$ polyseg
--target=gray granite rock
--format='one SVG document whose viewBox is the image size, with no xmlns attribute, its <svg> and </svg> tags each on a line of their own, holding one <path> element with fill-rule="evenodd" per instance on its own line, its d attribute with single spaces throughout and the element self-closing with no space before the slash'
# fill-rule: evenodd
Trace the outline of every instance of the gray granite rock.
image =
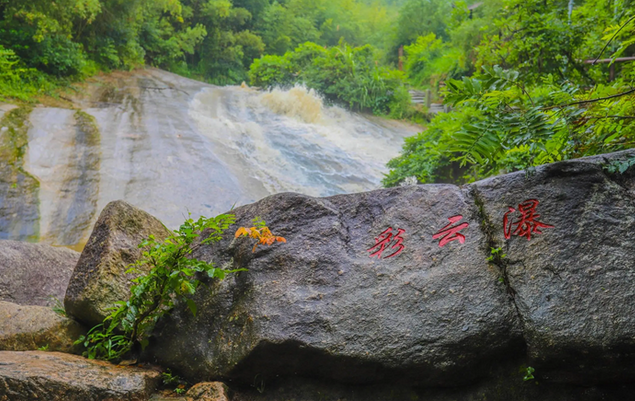
<svg viewBox="0 0 635 401">
<path fill-rule="evenodd" d="M 287 242 L 259 248 L 252 254 L 252 241 L 246 238 L 228 239 L 218 245 L 203 247 L 195 256 L 232 268 L 250 269 L 213 286 L 213 291 L 200 290 L 197 297 L 198 313 L 195 318 L 186 310 L 175 310 L 155 334 L 150 357 L 192 379 L 226 378 L 251 384 L 256 376 L 264 380 L 283 375 L 304 375 L 354 383 L 396 381 L 419 385 L 459 385 L 473 381 L 486 373 L 482 368 L 503 358 L 523 352 L 522 339 L 514 310 L 496 269 L 488 266 L 484 250 L 487 242 L 479 227 L 478 213 L 473 201 L 454 185 L 428 185 L 398 188 L 324 198 L 314 198 L 290 193 L 271 196 L 253 204 L 235 210 L 238 223 L 231 228 L 229 237 L 238 226 L 251 226 L 252 217 L 262 216 L 274 233 L 286 237 Z M 432 238 L 456 216 L 463 216 L 449 226 L 470 225 L 457 232 L 465 238 L 448 233 L 450 241 L 440 246 L 442 238 Z M 389 228 L 394 236 L 401 234 L 403 250 L 393 236 L 381 255 L 371 256 L 382 247 L 376 245 Z"/>
<path fill-rule="evenodd" d="M 76 321 L 60 315 L 48 307 L 38 306 L 26 306 L 0 301 L 0 350 L 7 351 L 17 351 L 36 350 L 41 347 L 49 351 L 54 351 L 80 353 L 81 349 L 72 343 L 87 331 Z"/>
<path fill-rule="evenodd" d="M 71 277 L 64 301 L 66 312 L 90 327 L 102 322 L 109 313 L 108 310 L 115 302 L 128 299 L 130 285 L 134 275 L 125 273 L 128 265 L 135 262 L 141 255 L 142 250 L 137 246 L 151 234 L 160 239 L 167 237 L 170 232 L 161 222 L 149 214 L 122 201 L 115 201 L 108 204 L 101 213 Z"/>
<path fill-rule="evenodd" d="M 6 301 L 23 305 L 33 305 L 52 306 L 55 302 L 54 298 L 63 300 L 69 280 L 79 258 L 79 253 L 66 248 L 49 246 L 44 244 L 37 244 L 7 240 L 0 240 L 0 301 Z"/>
<path fill-rule="evenodd" d="M 635 376 L 635 285 L 635 169 L 615 174 L 609 172 L 606 165 L 635 154 L 633 151 L 559 163 L 539 167 L 529 175 L 521 172 L 496 177 L 476 183 L 470 187 L 482 207 L 490 227 L 492 247 L 502 247 L 506 256 L 501 262 L 520 315 L 531 363 L 545 380 L 582 384 L 633 382 Z M 503 230 L 505 214 L 507 218 L 507 239 Z"/>
</svg>

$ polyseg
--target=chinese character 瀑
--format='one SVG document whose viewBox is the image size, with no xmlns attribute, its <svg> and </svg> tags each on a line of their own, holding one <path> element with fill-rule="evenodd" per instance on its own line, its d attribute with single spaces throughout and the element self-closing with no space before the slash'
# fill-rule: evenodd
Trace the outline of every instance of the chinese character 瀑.
<svg viewBox="0 0 635 401">
<path fill-rule="evenodd" d="M 535 220 L 541 216 L 535 213 L 536 208 L 539 203 L 539 201 L 535 199 L 528 199 L 518 205 L 518 211 L 521 215 L 519 219 L 515 221 L 510 221 L 508 215 L 517 211 L 514 207 L 508 207 L 509 211 L 505 213 L 503 220 L 503 229 L 505 238 L 510 239 L 512 235 L 523 236 L 530 240 L 532 233 L 541 234 L 543 233 L 538 228 L 554 228 L 554 226 L 543 223 L 537 220 Z M 513 225 L 516 228 L 512 231 Z"/>
<path fill-rule="evenodd" d="M 371 253 L 370 258 L 377 256 L 377 258 L 381 260 L 383 251 L 392 243 L 394 244 L 388 248 L 397 250 L 389 255 L 384 257 L 384 259 L 389 258 L 396 256 L 404 250 L 403 239 L 401 236 L 406 230 L 399 228 L 397 232 L 394 236 L 392 232 L 392 227 L 390 227 L 382 232 L 379 236 L 375 238 L 375 245 L 366 250 Z"/>
<path fill-rule="evenodd" d="M 451 222 L 441 229 L 438 233 L 434 234 L 432 238 L 435 239 L 442 238 L 439 242 L 439 246 L 442 247 L 449 242 L 457 240 L 462 244 L 465 242 L 465 236 L 458 231 L 466 228 L 470 225 L 465 222 L 453 227 L 449 227 L 453 224 L 456 223 L 462 219 L 463 215 L 457 215 L 447 219 Z"/>
</svg>

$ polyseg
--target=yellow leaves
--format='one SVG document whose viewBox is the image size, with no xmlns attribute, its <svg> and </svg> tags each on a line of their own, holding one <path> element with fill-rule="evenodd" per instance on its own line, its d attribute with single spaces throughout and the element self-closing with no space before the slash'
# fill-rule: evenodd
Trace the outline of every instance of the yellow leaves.
<svg viewBox="0 0 635 401">
<path fill-rule="evenodd" d="M 273 235 L 269 228 L 263 225 L 259 227 L 253 227 L 249 228 L 243 227 L 238 228 L 235 234 L 235 238 L 243 236 L 247 236 L 257 240 L 257 241 L 252 250 L 254 253 L 259 245 L 266 245 L 270 246 L 276 242 L 281 242 L 286 243 L 286 238 L 274 235 Z"/>
<path fill-rule="evenodd" d="M 237 238 L 244 235 L 249 235 L 249 233 L 248 229 L 244 227 L 240 227 L 236 232 L 235 234 L 235 238 Z"/>
</svg>

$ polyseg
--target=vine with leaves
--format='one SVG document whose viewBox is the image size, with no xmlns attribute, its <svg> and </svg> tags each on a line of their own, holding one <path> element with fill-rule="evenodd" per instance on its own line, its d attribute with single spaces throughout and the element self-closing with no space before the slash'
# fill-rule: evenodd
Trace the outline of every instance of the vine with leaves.
<svg viewBox="0 0 635 401">
<path fill-rule="evenodd" d="M 182 225 L 163 241 L 159 241 L 152 235 L 138 245 L 144 250 L 140 259 L 130 266 L 126 272 L 137 274 L 130 289 L 129 300 L 117 302 L 103 322 L 93 327 L 87 334 L 80 337 L 74 344 L 82 344 L 85 348 L 84 356 L 91 359 L 120 360 L 129 354 L 138 345 L 143 349 L 149 344 L 148 338 L 157 321 L 171 311 L 177 301 L 185 302 L 193 315 L 197 314 L 197 306 L 191 298 L 201 284 L 203 275 L 213 279 L 223 279 L 229 274 L 247 270 L 242 268 L 231 270 L 222 269 L 209 262 L 192 257 L 193 252 L 204 245 L 221 240 L 224 232 L 235 222 L 235 217 L 229 213 L 212 218 L 201 217 L 196 220 L 189 218 Z M 272 245 L 275 241 L 286 242 L 284 238 L 273 235 L 262 219 L 257 218 L 256 222 L 257 228 L 252 228 L 250 236 L 258 240 L 254 252 L 258 244 Z M 246 228 L 242 227 L 236 233 L 237 238 Z M 204 233 L 204 239 L 199 239 Z"/>
</svg>

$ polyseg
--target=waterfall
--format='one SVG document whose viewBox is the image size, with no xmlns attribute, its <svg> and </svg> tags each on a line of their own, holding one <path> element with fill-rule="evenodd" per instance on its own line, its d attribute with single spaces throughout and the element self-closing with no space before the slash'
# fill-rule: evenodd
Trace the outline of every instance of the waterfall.
<svg viewBox="0 0 635 401">
<path fill-rule="evenodd" d="M 216 87 L 155 69 L 132 72 L 118 72 L 100 78 L 87 86 L 86 92 L 74 100 L 82 112 L 56 108 L 36 108 L 30 115 L 27 150 L 24 159 L 24 170 L 39 181 L 39 240 L 56 245 L 81 247 L 98 213 L 111 200 L 122 199 L 155 215 L 171 228 L 177 227 L 187 214 L 211 216 L 275 193 L 292 191 L 314 196 L 324 196 L 377 189 L 386 170 L 385 163 L 400 152 L 404 137 L 415 134 L 419 128 L 403 123 L 349 112 L 339 107 L 326 105 L 316 93 L 303 87 L 258 91 L 245 86 Z M 0 202 L 8 196 L 0 191 Z"/>
</svg>

